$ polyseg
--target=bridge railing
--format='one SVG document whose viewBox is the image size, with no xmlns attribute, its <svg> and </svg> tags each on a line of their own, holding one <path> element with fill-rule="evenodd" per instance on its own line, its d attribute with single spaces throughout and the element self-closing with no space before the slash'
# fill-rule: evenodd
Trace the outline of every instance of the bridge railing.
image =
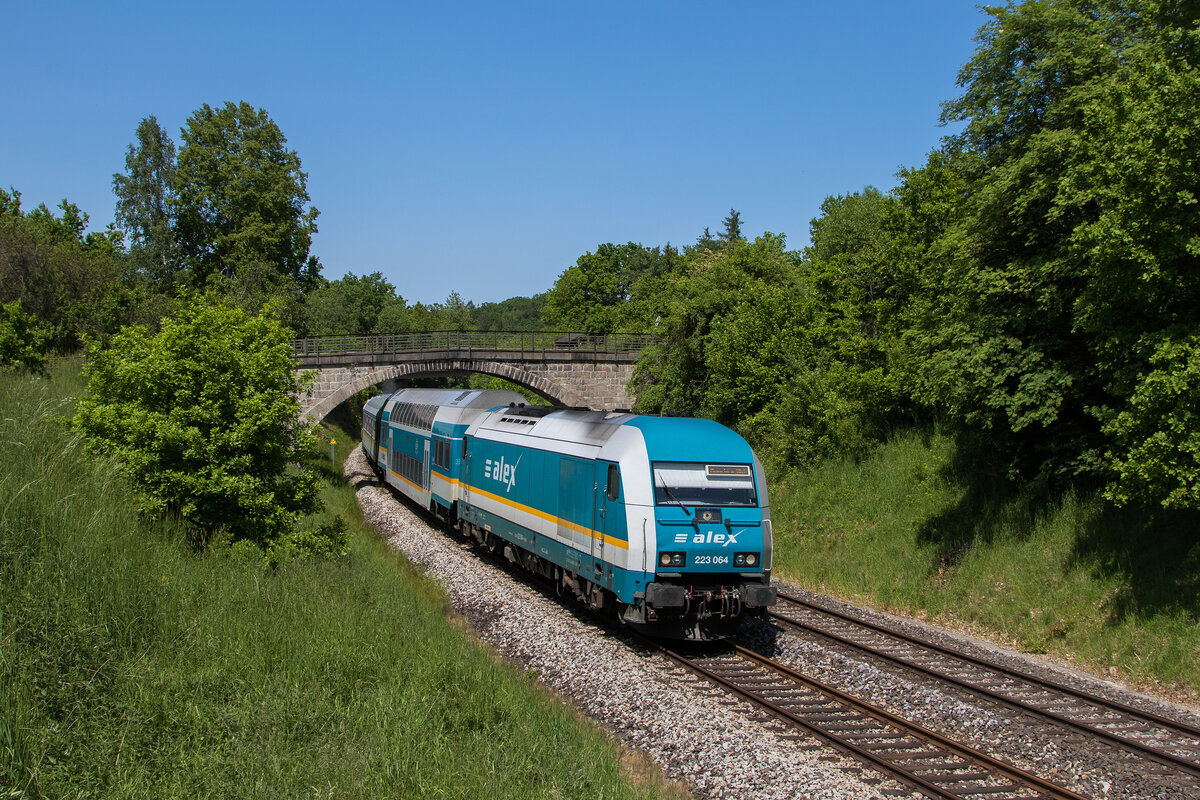
<svg viewBox="0 0 1200 800">
<path fill-rule="evenodd" d="M 461 351 L 483 350 L 516 352 L 532 354 L 571 351 L 600 354 L 638 352 L 652 342 L 654 337 L 647 334 L 590 334 L 574 332 L 448 331 L 434 331 L 397 334 L 346 336 L 323 336 L 292 340 L 294 356 L 298 357 L 335 356 L 357 354 L 413 353 L 448 350 Z"/>
</svg>

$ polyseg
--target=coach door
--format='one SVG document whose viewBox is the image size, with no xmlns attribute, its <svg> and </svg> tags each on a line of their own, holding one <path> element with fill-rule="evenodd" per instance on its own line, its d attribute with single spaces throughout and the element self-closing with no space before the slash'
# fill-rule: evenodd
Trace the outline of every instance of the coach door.
<svg viewBox="0 0 1200 800">
<path fill-rule="evenodd" d="M 594 561 L 597 573 L 597 582 L 611 589 L 613 585 L 613 574 L 612 565 L 606 562 L 613 560 L 616 555 L 606 543 L 606 534 L 612 530 L 616 515 L 620 513 L 619 499 L 620 495 L 620 476 L 617 464 L 604 461 L 596 461 L 594 534 L 592 538 Z"/>
<path fill-rule="evenodd" d="M 424 440 L 422 470 L 422 477 L 423 481 L 422 490 L 428 493 L 431 489 L 431 475 L 432 463 L 430 459 L 430 439 Z M 429 498 L 425 497 L 425 502 L 428 502 Z"/>
<path fill-rule="evenodd" d="M 462 502 L 466 507 L 470 502 L 470 455 L 468 443 L 468 439 L 464 433 L 462 441 L 461 462 L 458 478 L 459 478 L 459 489 Z"/>
</svg>

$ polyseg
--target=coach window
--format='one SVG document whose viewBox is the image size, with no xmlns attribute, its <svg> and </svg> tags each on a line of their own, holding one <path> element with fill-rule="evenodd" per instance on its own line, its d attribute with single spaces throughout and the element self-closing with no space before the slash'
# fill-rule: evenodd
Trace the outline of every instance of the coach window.
<svg viewBox="0 0 1200 800">
<path fill-rule="evenodd" d="M 609 500 L 617 500 L 619 496 L 620 486 L 620 476 L 618 466 L 611 463 L 608 467 L 607 492 L 607 496 Z"/>
</svg>

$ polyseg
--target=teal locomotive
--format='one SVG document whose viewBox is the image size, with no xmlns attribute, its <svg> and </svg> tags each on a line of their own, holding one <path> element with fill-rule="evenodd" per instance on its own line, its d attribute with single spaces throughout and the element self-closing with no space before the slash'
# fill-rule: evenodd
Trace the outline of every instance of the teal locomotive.
<svg viewBox="0 0 1200 800">
<path fill-rule="evenodd" d="M 643 416 L 625 412 L 528 405 L 520 395 L 510 391 L 404 389 L 369 399 L 363 408 L 362 448 L 389 485 L 490 550 L 541 575 L 593 607 L 613 610 L 625 623 L 662 636 L 705 640 L 731 635 L 746 615 L 762 616 L 777 598 L 770 584 L 772 530 L 764 471 L 744 438 L 710 420 Z"/>
</svg>

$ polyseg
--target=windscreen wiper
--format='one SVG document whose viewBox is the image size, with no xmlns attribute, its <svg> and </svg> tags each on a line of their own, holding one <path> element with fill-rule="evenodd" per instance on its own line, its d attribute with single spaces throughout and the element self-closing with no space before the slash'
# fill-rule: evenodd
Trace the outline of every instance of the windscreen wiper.
<svg viewBox="0 0 1200 800">
<path fill-rule="evenodd" d="M 674 501 L 679 507 L 683 509 L 688 516 L 691 517 L 692 513 L 681 501 L 676 498 L 670 490 L 665 481 L 661 480 L 661 476 L 656 469 L 655 476 L 661 482 L 661 486 L 668 499 Z"/>
</svg>

